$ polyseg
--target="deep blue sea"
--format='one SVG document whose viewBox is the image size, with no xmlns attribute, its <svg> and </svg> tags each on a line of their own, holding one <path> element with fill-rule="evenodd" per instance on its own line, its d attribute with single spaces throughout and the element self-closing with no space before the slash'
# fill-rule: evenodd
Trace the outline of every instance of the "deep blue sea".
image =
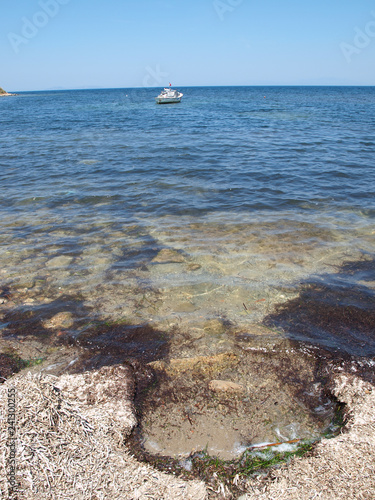
<svg viewBox="0 0 375 500">
<path fill-rule="evenodd" d="M 196 353 L 229 348 L 237 333 L 251 332 L 254 325 L 265 325 L 289 337 L 364 356 L 375 354 L 375 264 L 375 87 L 185 87 L 181 104 L 157 105 L 154 99 L 161 89 L 126 89 L 26 92 L 0 99 L 0 277 L 2 287 L 27 291 L 24 308 L 46 307 L 62 296 L 67 300 L 79 296 L 82 306 L 74 318 L 77 332 L 89 318 L 109 318 L 151 323 L 166 329 L 177 326 L 188 331 Z"/>
</svg>

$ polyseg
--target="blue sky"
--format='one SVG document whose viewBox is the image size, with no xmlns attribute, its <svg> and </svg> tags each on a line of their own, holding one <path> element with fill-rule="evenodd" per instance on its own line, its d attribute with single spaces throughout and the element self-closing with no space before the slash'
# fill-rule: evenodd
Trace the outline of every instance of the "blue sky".
<svg viewBox="0 0 375 500">
<path fill-rule="evenodd" d="M 18 0 L 2 4 L 0 24 L 0 85 L 8 90 L 39 90 L 59 88 L 162 87 L 170 81 L 176 87 L 200 85 L 375 85 L 375 3 L 371 0 L 316 0 L 312 2 L 297 0 L 141 0 L 134 1 L 100 0 Z"/>
</svg>

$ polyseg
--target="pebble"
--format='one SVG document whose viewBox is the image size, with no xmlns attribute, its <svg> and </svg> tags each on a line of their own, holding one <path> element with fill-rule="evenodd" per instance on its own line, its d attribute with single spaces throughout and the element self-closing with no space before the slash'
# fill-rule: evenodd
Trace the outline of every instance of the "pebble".
<svg viewBox="0 0 375 500">
<path fill-rule="evenodd" d="M 24 302 L 24 304 L 31 304 L 35 302 L 35 300 L 31 298 L 27 298 Z"/>
<path fill-rule="evenodd" d="M 195 271 L 200 269 L 201 267 L 201 265 L 194 263 L 192 263 L 188 265 L 188 270 L 191 271 Z"/>
</svg>

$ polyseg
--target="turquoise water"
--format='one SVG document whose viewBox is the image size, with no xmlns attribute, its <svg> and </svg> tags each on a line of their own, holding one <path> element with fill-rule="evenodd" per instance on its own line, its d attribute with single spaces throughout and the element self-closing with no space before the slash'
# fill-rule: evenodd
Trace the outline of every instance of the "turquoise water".
<svg viewBox="0 0 375 500">
<path fill-rule="evenodd" d="M 153 100 L 159 89 L 123 89 L 20 93 L 17 97 L 0 99 L 0 150 L 0 275 L 2 287 L 26 292 L 23 308 L 44 311 L 61 296 L 69 297 L 61 310 L 69 310 L 71 297 L 78 297 L 84 307 L 76 313 L 72 329 L 79 333 L 87 319 L 124 319 L 136 323 L 150 323 L 166 329 L 176 326 L 189 333 L 189 349 L 198 352 L 224 350 L 230 347 L 234 333 L 242 333 L 263 322 L 295 339 L 304 339 L 327 347 L 362 355 L 375 354 L 374 319 L 374 237 L 375 145 L 375 87 L 199 87 L 179 89 L 185 94 L 180 105 L 158 106 Z M 335 303 L 336 324 L 325 326 L 311 315 L 310 301 L 319 316 Z M 297 314 L 276 314 L 275 304 L 296 304 L 310 312 L 293 322 Z M 300 289 L 313 283 L 319 297 L 304 294 Z M 176 342 L 175 351 L 186 355 L 181 341 Z"/>
</svg>

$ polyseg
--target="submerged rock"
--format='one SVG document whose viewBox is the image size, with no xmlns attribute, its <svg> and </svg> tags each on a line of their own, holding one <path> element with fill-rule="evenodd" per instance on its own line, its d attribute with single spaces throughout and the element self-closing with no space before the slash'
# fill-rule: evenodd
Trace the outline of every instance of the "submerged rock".
<svg viewBox="0 0 375 500">
<path fill-rule="evenodd" d="M 217 373 L 218 370 L 223 370 L 236 365 L 239 361 L 237 355 L 233 353 L 224 353 L 212 356 L 198 356 L 191 358 L 178 358 L 170 359 L 168 363 L 164 361 L 156 361 L 149 363 L 149 366 L 158 371 L 163 371 L 169 376 L 173 377 L 180 374 L 196 372 L 204 374 L 208 376 L 213 373 Z"/>
<path fill-rule="evenodd" d="M 223 334 L 226 330 L 226 328 L 222 321 L 218 319 L 213 319 L 204 323 L 204 330 L 208 333 L 214 335 L 218 335 Z"/>
<path fill-rule="evenodd" d="M 59 328 L 70 328 L 73 326 L 74 322 L 73 314 L 71 312 L 65 311 L 67 312 L 62 312 L 58 313 L 48 320 L 44 321 L 43 324 L 44 328 L 50 329 Z"/>
<path fill-rule="evenodd" d="M 55 267 L 57 268 L 69 266 L 73 261 L 73 257 L 62 255 L 60 256 L 54 257 L 47 261 L 46 264 L 47 267 Z"/>
<path fill-rule="evenodd" d="M 165 248 L 161 250 L 160 250 L 158 254 L 156 256 L 152 261 L 154 263 L 158 263 L 162 264 L 167 263 L 183 263 L 185 260 L 184 256 L 177 251 L 175 250 Z"/>
</svg>

